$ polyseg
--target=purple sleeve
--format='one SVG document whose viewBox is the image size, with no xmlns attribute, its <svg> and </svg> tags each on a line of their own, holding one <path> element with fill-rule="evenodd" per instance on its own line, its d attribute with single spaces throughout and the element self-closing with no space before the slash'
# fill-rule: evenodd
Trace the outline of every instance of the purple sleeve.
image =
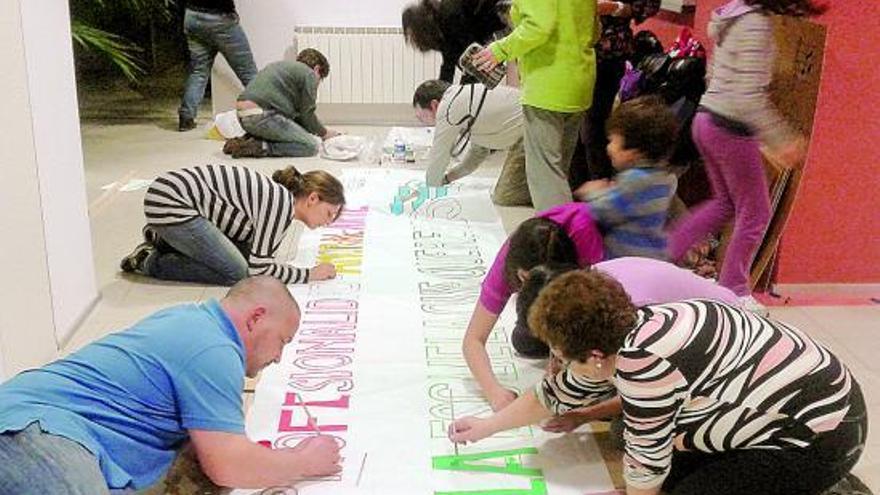
<svg viewBox="0 0 880 495">
<path fill-rule="evenodd" d="M 486 309 L 492 313 L 497 315 L 501 313 L 510 297 L 512 292 L 504 277 L 504 266 L 508 250 L 508 241 L 505 241 L 498 253 L 491 267 L 482 284 L 479 300 Z"/>
<path fill-rule="evenodd" d="M 573 218 L 572 224 L 566 230 L 574 243 L 578 258 L 577 262 L 580 267 L 586 267 L 603 261 L 604 257 L 604 248 L 602 235 L 587 205 L 583 205 L 583 213 L 579 214 Z"/>
</svg>

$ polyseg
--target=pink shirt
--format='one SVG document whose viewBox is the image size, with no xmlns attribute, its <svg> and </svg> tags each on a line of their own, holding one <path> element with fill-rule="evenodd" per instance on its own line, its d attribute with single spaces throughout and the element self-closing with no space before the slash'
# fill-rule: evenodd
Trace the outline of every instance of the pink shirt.
<svg viewBox="0 0 880 495">
<path fill-rule="evenodd" d="M 554 207 L 538 213 L 537 217 L 546 218 L 560 225 L 574 243 L 577 255 L 577 264 L 582 267 L 597 263 L 603 259 L 603 239 L 591 215 L 588 204 L 580 202 L 573 202 Z M 479 300 L 487 310 L 494 314 L 500 314 L 513 292 L 504 277 L 504 266 L 509 247 L 509 240 L 503 244 L 483 282 Z"/>
<path fill-rule="evenodd" d="M 694 298 L 708 298 L 736 305 L 738 299 L 731 291 L 668 262 L 648 258 L 624 257 L 599 263 L 603 258 L 602 236 L 594 222 L 587 203 L 574 202 L 557 206 L 539 213 L 535 216 L 549 219 L 562 226 L 574 243 L 577 255 L 577 264 L 582 267 L 595 265 L 597 269 L 617 279 L 637 306 L 658 303 L 664 303 Z M 483 282 L 479 300 L 487 310 L 496 315 L 501 313 L 512 293 L 504 277 L 504 265 L 509 247 L 505 240 Z"/>
<path fill-rule="evenodd" d="M 649 258 L 635 257 L 622 257 L 596 264 L 594 268 L 618 280 L 637 307 L 652 304 L 661 304 L 696 298 L 711 299 L 737 306 L 738 298 L 732 291 L 719 285 L 713 281 L 699 276 L 688 270 L 667 262 Z"/>
</svg>

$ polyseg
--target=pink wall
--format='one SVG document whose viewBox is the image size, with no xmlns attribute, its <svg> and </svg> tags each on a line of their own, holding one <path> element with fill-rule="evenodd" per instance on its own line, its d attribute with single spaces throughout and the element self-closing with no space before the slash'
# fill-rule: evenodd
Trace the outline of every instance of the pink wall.
<svg viewBox="0 0 880 495">
<path fill-rule="evenodd" d="M 778 283 L 880 283 L 880 149 L 880 112 L 876 108 L 880 100 L 880 2 L 859 0 L 833 0 L 831 9 L 816 21 L 826 26 L 827 34 L 824 65 L 813 132 L 802 184 L 790 220 L 783 234 Z M 706 26 L 712 10 L 728 0 L 699 0 L 692 28 L 700 40 L 707 40 Z M 681 20 L 653 19 L 642 26 L 656 31 L 666 46 L 682 26 Z"/>
</svg>

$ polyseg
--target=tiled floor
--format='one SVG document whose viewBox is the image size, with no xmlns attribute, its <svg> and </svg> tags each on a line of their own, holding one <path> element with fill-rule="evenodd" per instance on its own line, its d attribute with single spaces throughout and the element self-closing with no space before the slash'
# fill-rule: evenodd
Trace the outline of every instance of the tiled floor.
<svg viewBox="0 0 880 495">
<path fill-rule="evenodd" d="M 221 153 L 220 142 L 203 139 L 200 131 L 185 133 L 170 132 L 167 125 L 157 126 L 154 122 L 111 126 L 83 124 L 83 135 L 87 184 L 96 270 L 102 298 L 63 350 L 68 352 L 109 332 L 121 328 L 158 309 L 169 305 L 221 296 L 225 290 L 217 288 L 161 282 L 135 277 L 122 276 L 118 271 L 118 261 L 139 242 L 143 221 L 142 204 L 143 191 L 120 192 L 117 185 L 133 179 L 150 179 L 163 170 L 204 163 L 231 161 Z M 773 308 L 773 316 L 803 329 L 825 343 L 850 366 L 863 388 L 874 420 L 880 422 L 880 362 L 874 353 L 880 348 L 880 307 L 846 307 Z M 880 434 L 876 425 L 871 431 L 866 452 L 855 472 L 875 491 L 880 492 Z M 266 173 L 292 163 L 305 170 L 321 167 L 335 173 L 345 167 L 362 165 L 324 162 L 318 159 L 264 159 L 239 161 Z M 532 213 L 524 208 L 498 208 L 505 226 L 509 230 Z M 387 129 L 378 127 L 339 127 L 349 133 L 375 136 L 383 134 Z M 495 156 L 478 173 L 482 175 L 497 175 L 502 156 Z M 296 246 L 289 238 L 285 250 L 290 253 Z M 116 181 L 117 187 L 101 189 Z"/>
</svg>

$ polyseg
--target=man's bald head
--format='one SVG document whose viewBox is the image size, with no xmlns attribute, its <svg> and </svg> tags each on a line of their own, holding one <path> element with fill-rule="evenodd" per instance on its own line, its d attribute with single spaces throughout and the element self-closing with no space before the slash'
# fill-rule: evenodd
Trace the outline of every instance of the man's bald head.
<svg viewBox="0 0 880 495">
<path fill-rule="evenodd" d="M 299 306 L 285 285 L 276 279 L 268 276 L 248 277 L 234 285 L 221 302 L 237 330 L 245 349 L 246 359 L 246 375 L 253 378 L 265 366 L 280 360 L 284 345 L 291 341 L 299 326 L 300 314 Z"/>
<path fill-rule="evenodd" d="M 298 304 L 286 286 L 277 279 L 269 276 L 254 276 L 243 279 L 230 288 L 224 299 L 234 304 L 258 304 L 280 309 L 291 306 L 299 314 L 299 308 Z"/>
</svg>

